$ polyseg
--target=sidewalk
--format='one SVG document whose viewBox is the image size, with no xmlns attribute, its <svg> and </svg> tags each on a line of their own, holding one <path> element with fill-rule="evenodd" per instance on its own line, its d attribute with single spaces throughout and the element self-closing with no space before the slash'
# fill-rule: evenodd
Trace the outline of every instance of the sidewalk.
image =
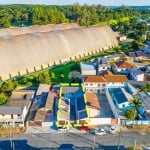
<svg viewBox="0 0 150 150">
<path fill-rule="evenodd" d="M 55 129 L 53 129 L 49 127 L 42 127 L 35 126 L 31 127 L 28 127 L 25 133 L 27 134 L 34 133 L 53 133 L 58 131 Z"/>
</svg>

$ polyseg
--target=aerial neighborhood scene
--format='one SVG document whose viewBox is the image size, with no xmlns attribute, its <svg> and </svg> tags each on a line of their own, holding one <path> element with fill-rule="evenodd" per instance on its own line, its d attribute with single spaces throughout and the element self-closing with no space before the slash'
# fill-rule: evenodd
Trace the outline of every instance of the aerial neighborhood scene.
<svg viewBox="0 0 150 150">
<path fill-rule="evenodd" d="M 27 0 L 23 1 L 15 0 L 0 0 L 0 71 L 0 150 L 104 150 L 150 150 L 150 1 L 145 0 L 141 1 L 135 0 L 130 1 L 92 0 L 94 1 L 83 0 L 41 1 Z"/>
</svg>

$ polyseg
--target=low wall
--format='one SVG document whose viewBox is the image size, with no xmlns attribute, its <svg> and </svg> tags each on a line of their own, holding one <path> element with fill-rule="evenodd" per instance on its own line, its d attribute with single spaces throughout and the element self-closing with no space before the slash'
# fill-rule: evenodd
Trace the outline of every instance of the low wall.
<svg viewBox="0 0 150 150">
<path fill-rule="evenodd" d="M 90 125 L 98 125 L 107 124 L 111 124 L 112 123 L 111 119 L 112 120 L 111 118 L 90 118 Z"/>
</svg>

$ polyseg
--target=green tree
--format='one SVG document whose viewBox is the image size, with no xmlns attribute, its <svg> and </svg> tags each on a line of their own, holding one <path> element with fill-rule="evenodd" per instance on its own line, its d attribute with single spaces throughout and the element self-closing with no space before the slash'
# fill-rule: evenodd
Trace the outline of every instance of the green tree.
<svg viewBox="0 0 150 150">
<path fill-rule="evenodd" d="M 136 110 L 140 107 L 142 107 L 142 103 L 139 98 L 135 97 L 133 97 L 132 102 L 131 100 L 130 105 L 136 109 Z"/>
<path fill-rule="evenodd" d="M 138 108 L 143 107 L 142 104 L 142 103 L 139 98 L 135 97 L 134 96 L 131 102 L 130 103 L 130 107 L 131 105 L 134 109 L 135 113 L 136 116 L 135 117 L 137 116 Z"/>
<path fill-rule="evenodd" d="M 130 120 L 135 120 L 136 115 L 136 111 L 133 109 L 129 109 L 131 110 L 126 110 L 125 113 L 125 117 Z"/>
<path fill-rule="evenodd" d="M 39 82 L 45 84 L 50 84 L 50 77 L 48 73 L 46 72 L 42 72 L 44 73 L 41 73 L 38 77 Z"/>
<path fill-rule="evenodd" d="M 150 84 L 146 84 L 142 86 L 141 87 L 141 91 L 150 92 Z"/>
<path fill-rule="evenodd" d="M 0 93 L 0 105 L 2 105 L 6 103 L 8 99 L 9 98 L 2 93 Z"/>
<path fill-rule="evenodd" d="M 8 82 L 3 82 L 1 86 L 1 91 L 4 92 L 9 92 L 13 90 L 17 87 L 17 82 L 15 81 L 6 81 Z"/>
</svg>

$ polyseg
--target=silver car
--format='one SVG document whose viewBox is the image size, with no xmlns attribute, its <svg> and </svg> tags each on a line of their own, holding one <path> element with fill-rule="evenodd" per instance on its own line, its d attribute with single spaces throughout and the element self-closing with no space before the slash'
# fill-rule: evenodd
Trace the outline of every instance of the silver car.
<svg viewBox="0 0 150 150">
<path fill-rule="evenodd" d="M 105 130 L 102 128 L 98 128 L 100 129 L 95 130 L 95 135 L 102 135 L 106 134 Z"/>
<path fill-rule="evenodd" d="M 111 126 L 109 131 L 112 135 L 113 134 L 116 132 L 116 126 L 114 124 L 113 126 Z"/>
</svg>

